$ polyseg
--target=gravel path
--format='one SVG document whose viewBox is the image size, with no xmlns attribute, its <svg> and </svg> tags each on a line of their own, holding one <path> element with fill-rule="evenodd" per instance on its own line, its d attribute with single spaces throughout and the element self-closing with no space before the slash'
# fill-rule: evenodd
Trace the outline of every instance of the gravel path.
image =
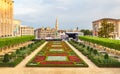
<svg viewBox="0 0 120 74">
<path fill-rule="evenodd" d="M 44 47 L 47 42 L 45 43 L 37 49 L 30 55 L 23 60 L 19 65 L 14 68 L 0 68 L 0 74 L 120 74 L 120 68 L 99 68 L 96 66 L 88 59 L 77 50 L 68 43 L 69 42 L 65 42 L 72 48 L 73 48 L 73 49 L 86 63 L 90 66 L 87 68 L 77 68 L 73 67 L 75 68 L 68 68 L 70 67 L 66 68 L 62 67 L 64 68 L 59 68 L 53 67 L 55 68 L 47 67 L 39 67 L 33 68 L 29 67 L 25 67 L 26 63 L 38 52 L 43 48 L 41 47 Z"/>
</svg>

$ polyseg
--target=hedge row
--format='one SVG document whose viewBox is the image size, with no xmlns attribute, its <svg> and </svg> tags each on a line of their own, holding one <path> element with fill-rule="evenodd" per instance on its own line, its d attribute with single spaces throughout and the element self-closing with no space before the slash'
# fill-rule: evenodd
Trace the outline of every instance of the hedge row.
<svg viewBox="0 0 120 74">
<path fill-rule="evenodd" d="M 0 38 L 0 48 L 10 46 L 21 43 L 28 41 L 29 41 L 35 38 L 34 36 L 20 36 L 22 37 L 17 37 L 5 38 Z"/>
<path fill-rule="evenodd" d="M 89 36 L 80 36 L 79 39 L 82 40 L 90 42 L 104 46 L 110 48 L 118 50 L 120 50 L 120 40 L 116 40 L 104 38 L 95 37 Z"/>
</svg>

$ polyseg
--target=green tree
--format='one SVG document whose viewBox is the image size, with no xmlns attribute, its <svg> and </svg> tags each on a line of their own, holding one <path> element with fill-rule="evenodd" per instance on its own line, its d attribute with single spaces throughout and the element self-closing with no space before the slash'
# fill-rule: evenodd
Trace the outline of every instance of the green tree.
<svg viewBox="0 0 120 74">
<path fill-rule="evenodd" d="M 104 55 L 104 59 L 107 59 L 105 60 L 109 59 L 109 55 L 107 53 Z"/>
<path fill-rule="evenodd" d="M 4 57 L 3 62 L 5 63 L 9 62 L 10 58 L 11 57 L 7 54 L 5 54 Z"/>
<path fill-rule="evenodd" d="M 112 23 L 108 23 L 108 21 L 107 20 L 103 20 L 101 24 L 101 28 L 99 30 L 98 35 L 99 37 L 108 38 L 113 36 L 110 34 L 114 32 L 114 24 Z"/>
<path fill-rule="evenodd" d="M 96 56 L 98 52 L 97 51 L 97 50 L 94 50 L 93 52 Z"/>
<path fill-rule="evenodd" d="M 16 54 L 19 54 L 20 52 L 20 50 L 18 48 L 16 51 Z"/>
<path fill-rule="evenodd" d="M 84 35 L 92 35 L 92 31 L 83 29 L 80 31 L 84 33 Z"/>
</svg>

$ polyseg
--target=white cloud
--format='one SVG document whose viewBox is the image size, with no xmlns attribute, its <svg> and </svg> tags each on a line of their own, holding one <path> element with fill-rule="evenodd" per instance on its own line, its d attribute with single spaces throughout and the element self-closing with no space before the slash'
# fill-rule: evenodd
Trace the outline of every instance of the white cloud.
<svg viewBox="0 0 120 74">
<path fill-rule="evenodd" d="M 107 17 L 120 18 L 119 15 L 120 17 L 119 9 L 120 11 L 120 0 L 19 0 L 15 0 L 15 16 L 17 19 L 24 20 L 24 22 L 22 23 L 33 25 L 36 27 L 39 26 L 36 24 L 40 24 L 42 26 L 41 24 L 45 24 L 49 26 L 53 26 L 56 16 L 58 16 L 61 26 L 60 28 L 65 28 L 69 29 L 73 28 L 75 24 L 81 28 L 91 28 L 91 22 L 98 19 L 105 17 Z M 69 25 L 69 27 L 65 27 L 68 23 Z"/>
</svg>

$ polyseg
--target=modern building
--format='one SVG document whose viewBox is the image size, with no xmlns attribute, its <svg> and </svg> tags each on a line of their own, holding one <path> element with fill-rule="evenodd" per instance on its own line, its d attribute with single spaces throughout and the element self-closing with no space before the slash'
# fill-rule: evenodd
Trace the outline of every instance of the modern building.
<svg viewBox="0 0 120 74">
<path fill-rule="evenodd" d="M 59 38 L 58 31 L 58 19 L 56 19 L 56 21 L 55 28 L 45 27 L 47 28 L 39 28 L 35 30 L 36 39 L 54 39 Z"/>
<path fill-rule="evenodd" d="M 34 28 L 32 27 L 25 26 L 21 25 L 20 28 L 20 34 L 21 36 L 30 35 L 34 35 Z"/>
<path fill-rule="evenodd" d="M 14 2 L 11 0 L 0 0 L 0 37 L 7 37 L 12 36 L 13 31 L 12 31 L 13 17 L 13 8 Z"/>
<path fill-rule="evenodd" d="M 120 40 L 120 19 L 116 19 L 108 18 L 102 18 L 104 19 L 100 19 L 92 22 L 93 30 L 93 36 L 98 36 L 99 28 L 101 28 L 101 24 L 103 21 L 104 20 L 105 20 L 109 23 L 113 23 L 114 25 L 114 31 L 111 35 L 114 37 L 112 38 L 117 38 L 118 39 L 119 38 Z"/>
<path fill-rule="evenodd" d="M 13 36 L 20 36 L 20 31 L 21 21 L 19 20 L 14 19 L 13 22 Z"/>
</svg>

